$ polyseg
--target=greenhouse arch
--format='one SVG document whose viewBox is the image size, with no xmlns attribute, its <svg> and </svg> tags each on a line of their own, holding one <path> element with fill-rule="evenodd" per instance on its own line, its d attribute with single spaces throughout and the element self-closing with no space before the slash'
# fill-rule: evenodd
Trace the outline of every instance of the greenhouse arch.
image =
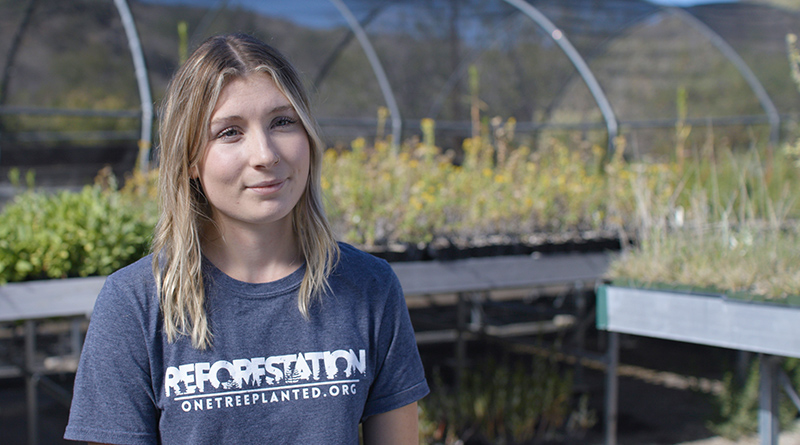
<svg viewBox="0 0 800 445">
<path fill-rule="evenodd" d="M 638 0 L 310 0 L 300 5 L 267 7 L 255 0 L 79 0 L 69 4 L 40 0 L 34 3 L 5 4 L 6 35 L 0 37 L 0 59 L 5 60 L 0 116 L 4 119 L 62 119 L 64 115 L 108 120 L 109 124 L 85 124 L 86 130 L 57 127 L 52 132 L 4 125 L 0 134 L 0 148 L 5 155 L 34 141 L 56 143 L 79 140 L 131 141 L 142 152 L 138 165 L 146 165 L 152 132 L 153 109 L 178 63 L 180 40 L 195 45 L 210 34 L 246 30 L 284 50 L 311 82 L 317 97 L 318 117 L 331 144 L 342 144 L 356 137 L 383 134 L 375 110 L 385 106 L 393 144 L 420 132 L 416 123 L 424 117 L 436 118 L 438 138 L 447 149 L 469 135 L 471 122 L 465 80 L 468 67 L 475 66 L 480 74 L 483 117 L 516 118 L 518 133 L 534 139 L 544 131 L 577 131 L 612 150 L 617 136 L 631 137 L 644 131 L 655 132 L 639 144 L 647 146 L 664 139 L 681 117 L 688 123 L 741 128 L 766 127 L 773 146 L 800 115 L 800 98 L 790 79 L 784 39 L 787 33 L 800 31 L 800 13 L 750 1 L 704 4 L 680 8 Z M 675 109 L 676 89 L 689 89 L 688 116 L 679 117 Z M 43 27 L 55 13 L 70 26 L 53 29 Z M 131 125 L 113 122 L 128 119 L 137 113 L 139 134 L 133 139 Z M 14 44 L 13 30 L 27 19 L 31 20 Z M 189 35 L 181 37 L 174 32 L 178 23 L 185 22 Z M 95 60 L 86 45 L 104 52 L 103 60 Z M 702 35 L 704 42 L 692 42 L 683 34 Z M 118 51 L 121 42 L 127 42 L 128 56 Z M 109 8 L 117 8 L 117 19 L 108 15 Z M 699 78 L 720 79 L 717 86 Z M 42 53 L 40 61 L 26 55 Z"/>
</svg>

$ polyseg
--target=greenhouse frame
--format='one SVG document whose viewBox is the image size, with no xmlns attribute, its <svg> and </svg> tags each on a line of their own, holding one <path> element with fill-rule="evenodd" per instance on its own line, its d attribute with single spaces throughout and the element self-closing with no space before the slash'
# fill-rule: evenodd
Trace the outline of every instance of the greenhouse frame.
<svg viewBox="0 0 800 445">
<path fill-rule="evenodd" d="M 154 0 L 150 1 L 84 0 L 66 3 L 44 0 L 2 3 L 4 25 L 0 34 L 0 56 L 4 60 L 0 97 L 0 167 L 16 164 L 30 144 L 97 141 L 138 141 L 139 165 L 147 169 L 153 138 L 155 107 L 181 58 L 207 36 L 228 32 L 249 32 L 283 50 L 299 67 L 315 94 L 318 118 L 331 145 L 342 145 L 359 136 L 389 136 L 395 146 L 418 133 L 421 118 L 435 119 L 438 145 L 455 149 L 474 127 L 476 112 L 487 126 L 514 118 L 516 133 L 532 144 L 544 134 L 571 132 L 613 151 L 620 135 L 640 154 L 657 153 L 660 140 L 672 139 L 676 123 L 715 130 L 737 143 L 757 137 L 776 143 L 794 132 L 800 96 L 792 82 L 786 52 L 786 36 L 800 28 L 800 13 L 765 3 L 743 1 L 676 7 L 639 0 L 431 0 L 313 0 L 291 7 L 246 0 Z"/>
</svg>

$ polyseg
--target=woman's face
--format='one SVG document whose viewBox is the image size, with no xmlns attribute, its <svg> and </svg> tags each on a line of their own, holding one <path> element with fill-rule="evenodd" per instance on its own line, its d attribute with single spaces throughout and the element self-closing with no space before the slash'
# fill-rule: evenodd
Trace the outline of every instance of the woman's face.
<svg viewBox="0 0 800 445">
<path fill-rule="evenodd" d="M 207 143 L 196 172 L 212 210 L 212 218 L 223 232 L 232 229 L 286 223 L 291 228 L 291 212 L 305 190 L 310 168 L 310 147 L 307 133 L 291 103 L 278 89 L 269 74 L 255 73 L 231 81 L 222 90 L 210 120 Z"/>
</svg>

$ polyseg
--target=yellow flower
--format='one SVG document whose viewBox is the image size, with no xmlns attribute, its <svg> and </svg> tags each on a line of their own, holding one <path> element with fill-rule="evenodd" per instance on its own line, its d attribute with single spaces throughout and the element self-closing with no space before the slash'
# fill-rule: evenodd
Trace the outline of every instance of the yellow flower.
<svg viewBox="0 0 800 445">
<path fill-rule="evenodd" d="M 354 151 L 358 151 L 363 150 L 366 145 L 366 141 L 363 137 L 359 137 L 352 141 L 351 146 L 351 147 Z"/>
</svg>

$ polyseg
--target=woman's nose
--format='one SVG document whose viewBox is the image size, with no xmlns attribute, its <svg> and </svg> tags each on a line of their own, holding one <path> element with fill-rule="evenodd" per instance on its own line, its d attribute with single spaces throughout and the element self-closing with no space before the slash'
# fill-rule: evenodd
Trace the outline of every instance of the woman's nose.
<svg viewBox="0 0 800 445">
<path fill-rule="evenodd" d="M 269 136 L 269 134 L 263 131 L 258 131 L 253 140 L 251 157 L 251 162 L 254 167 L 271 167 L 279 162 L 280 158 Z"/>
</svg>

